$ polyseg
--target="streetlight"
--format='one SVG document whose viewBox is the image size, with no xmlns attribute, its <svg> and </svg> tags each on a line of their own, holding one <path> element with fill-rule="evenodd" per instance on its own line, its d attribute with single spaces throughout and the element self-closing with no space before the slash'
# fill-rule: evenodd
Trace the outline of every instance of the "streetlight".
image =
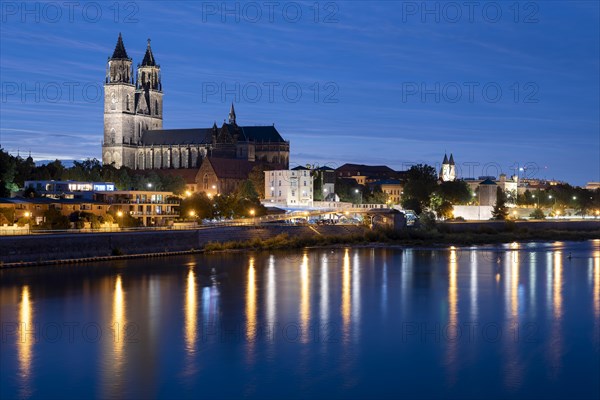
<svg viewBox="0 0 600 400">
<path fill-rule="evenodd" d="M 147 188 L 150 188 L 148 189 L 152 188 L 153 184 L 152 186 L 152 183 L 147 183 Z"/>
<path fill-rule="evenodd" d="M 360 194 L 360 200 L 359 204 L 362 204 L 362 191 L 358 190 L 360 189 L 355 189 L 355 193 L 358 194 Z"/>
<path fill-rule="evenodd" d="M 27 212 L 24 213 L 24 217 L 27 218 L 29 218 L 31 215 L 31 213 L 27 211 Z"/>
<path fill-rule="evenodd" d="M 255 210 L 253 209 L 251 209 L 250 212 L 251 217 L 254 217 L 255 213 Z"/>
<path fill-rule="evenodd" d="M 118 211 L 117 213 L 117 217 L 122 217 L 123 216 L 123 212 L 122 211 Z"/>
<path fill-rule="evenodd" d="M 186 197 L 190 197 L 191 196 L 191 192 L 189 190 L 185 192 Z"/>
</svg>

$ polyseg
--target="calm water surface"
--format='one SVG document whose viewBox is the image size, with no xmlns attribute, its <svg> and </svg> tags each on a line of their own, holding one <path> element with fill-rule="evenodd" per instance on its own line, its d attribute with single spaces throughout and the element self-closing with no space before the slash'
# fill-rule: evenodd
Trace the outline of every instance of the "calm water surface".
<svg viewBox="0 0 600 400">
<path fill-rule="evenodd" d="M 600 240 L 586 242 L 521 244 L 469 248 L 417 249 L 362 248 L 188 256 L 68 266 L 1 271 L 0 291 L 2 332 L 0 397 L 4 398 L 152 398 L 223 397 L 322 398 L 348 397 L 421 398 L 443 397 L 458 398 L 599 398 L 600 392 Z"/>
</svg>

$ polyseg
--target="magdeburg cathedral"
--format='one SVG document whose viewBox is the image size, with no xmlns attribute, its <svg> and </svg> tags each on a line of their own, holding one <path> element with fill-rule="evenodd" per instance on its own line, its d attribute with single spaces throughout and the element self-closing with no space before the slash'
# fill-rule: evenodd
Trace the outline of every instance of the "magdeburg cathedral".
<svg viewBox="0 0 600 400">
<path fill-rule="evenodd" d="M 214 123 L 212 128 L 172 129 L 163 129 L 163 92 L 160 67 L 156 62 L 152 52 L 149 39 L 142 63 L 137 65 L 137 73 L 134 78 L 132 59 L 128 56 L 120 33 L 114 52 L 108 60 L 104 90 L 104 140 L 102 146 L 102 158 L 105 165 L 112 164 L 117 168 L 124 166 L 134 169 L 198 168 L 205 157 L 240 159 L 263 162 L 277 168 L 287 169 L 289 165 L 289 142 L 285 141 L 274 126 L 239 126 L 236 122 L 236 115 L 232 103 L 228 117 L 228 122 L 224 122 L 220 128 Z"/>
</svg>

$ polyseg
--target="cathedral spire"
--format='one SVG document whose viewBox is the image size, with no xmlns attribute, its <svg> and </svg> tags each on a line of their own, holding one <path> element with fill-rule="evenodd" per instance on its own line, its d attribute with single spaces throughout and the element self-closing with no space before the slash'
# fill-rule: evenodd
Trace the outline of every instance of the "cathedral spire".
<svg viewBox="0 0 600 400">
<path fill-rule="evenodd" d="M 448 164 L 448 158 L 446 153 L 445 153 L 442 165 Z"/>
<path fill-rule="evenodd" d="M 234 106 L 233 102 L 232 102 L 228 118 L 230 124 L 235 124 L 236 122 L 236 115 L 235 113 Z"/>
<path fill-rule="evenodd" d="M 151 44 L 151 39 L 147 38 L 147 48 L 145 54 L 145 55 L 141 64 L 143 66 L 156 66 L 156 63 L 152 52 L 150 42 Z"/>
<path fill-rule="evenodd" d="M 115 49 L 111 58 L 114 59 L 129 59 L 123 42 L 121 33 L 120 32 L 118 38 L 117 43 Z"/>
<path fill-rule="evenodd" d="M 451 153 L 449 161 L 450 166 L 451 165 L 455 165 L 455 162 L 453 158 L 453 154 Z"/>
</svg>

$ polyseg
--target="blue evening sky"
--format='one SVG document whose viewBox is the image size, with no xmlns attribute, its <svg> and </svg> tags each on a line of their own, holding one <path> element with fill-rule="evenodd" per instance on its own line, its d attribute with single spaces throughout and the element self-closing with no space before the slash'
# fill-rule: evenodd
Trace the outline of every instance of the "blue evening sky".
<svg viewBox="0 0 600 400">
<path fill-rule="evenodd" d="M 36 159 L 63 159 L 100 158 L 103 132 L 103 106 L 102 93 L 107 57 L 112 54 L 119 31 L 134 65 L 141 62 L 148 37 L 162 72 L 165 128 L 208 127 L 225 119 L 231 102 L 235 102 L 239 125 L 273 124 L 291 144 L 291 166 L 304 163 L 338 166 L 346 162 L 388 165 L 399 170 L 419 161 L 439 165 L 445 151 L 453 153 L 462 176 L 496 175 L 498 170 L 511 175 L 515 166 L 526 166 L 526 176 L 561 179 L 578 185 L 600 180 L 599 2 L 595 1 L 571 2 L 304 2 L 97 2 L 2 2 L 0 40 L 1 96 L 0 145 L 12 153 L 31 154 Z"/>
</svg>

